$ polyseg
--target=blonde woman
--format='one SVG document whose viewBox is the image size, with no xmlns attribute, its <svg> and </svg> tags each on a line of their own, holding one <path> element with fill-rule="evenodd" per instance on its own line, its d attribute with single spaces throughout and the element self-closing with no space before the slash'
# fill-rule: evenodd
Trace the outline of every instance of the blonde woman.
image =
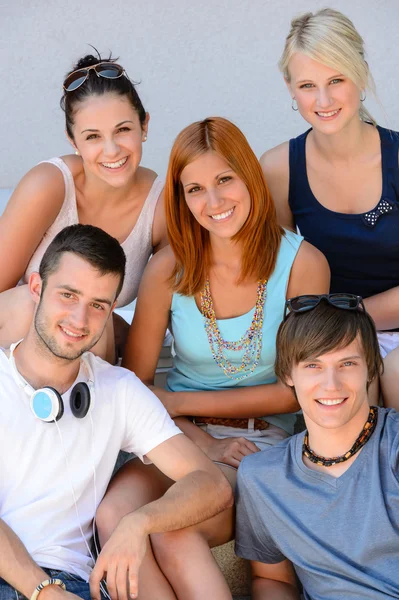
<svg viewBox="0 0 399 600">
<path fill-rule="evenodd" d="M 347 292 L 363 296 L 367 310 L 376 322 L 381 350 L 384 356 L 399 345 L 399 212 L 398 200 L 399 178 L 398 163 L 399 135 L 395 132 L 379 127 L 365 108 L 366 95 L 373 90 L 373 81 L 365 57 L 363 40 L 351 21 L 339 11 L 324 9 L 313 14 L 308 13 L 293 20 L 279 65 L 291 97 L 292 107 L 311 126 L 305 133 L 266 152 L 260 161 L 275 202 L 280 224 L 287 228 L 298 228 L 306 240 L 323 252 L 331 267 L 331 292 Z"/>
</svg>

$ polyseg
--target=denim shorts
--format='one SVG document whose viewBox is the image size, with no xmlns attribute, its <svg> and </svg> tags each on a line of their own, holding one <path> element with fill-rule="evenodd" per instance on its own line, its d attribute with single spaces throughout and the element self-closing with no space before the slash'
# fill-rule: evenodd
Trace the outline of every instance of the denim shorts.
<svg viewBox="0 0 399 600">
<path fill-rule="evenodd" d="M 45 568 L 42 569 L 51 577 L 60 579 L 65 583 L 67 591 L 76 595 L 84 600 L 91 600 L 89 583 L 84 581 L 83 579 L 76 575 L 71 574 L 63 571 Z M 0 600 L 26 600 L 25 596 L 17 591 L 3 580 L 0 577 Z M 100 598 L 105 599 L 102 593 Z"/>
</svg>

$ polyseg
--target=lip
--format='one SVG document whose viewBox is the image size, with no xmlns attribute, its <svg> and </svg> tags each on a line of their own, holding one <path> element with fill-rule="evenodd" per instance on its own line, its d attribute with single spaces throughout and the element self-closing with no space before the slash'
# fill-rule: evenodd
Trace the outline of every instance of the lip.
<svg viewBox="0 0 399 600">
<path fill-rule="evenodd" d="M 342 109 L 340 108 L 341 109 L 336 109 L 337 111 L 336 113 L 330 116 L 321 116 L 319 113 L 319 112 L 324 113 L 329 113 L 334 111 L 315 111 L 315 115 L 321 120 L 324 122 L 325 121 L 330 121 L 334 120 L 339 117 L 340 113 Z"/>
<path fill-rule="evenodd" d="M 82 333 L 78 331 L 74 331 L 73 328 L 68 327 L 60 325 L 58 326 L 59 328 L 61 333 L 65 339 L 72 343 L 76 343 L 80 342 L 86 338 L 88 334 L 82 334 Z M 80 337 L 75 337 L 68 334 L 65 330 L 70 331 L 70 332 L 78 335 Z"/>
<path fill-rule="evenodd" d="M 125 163 L 121 166 L 116 168 L 107 167 L 101 162 L 99 163 L 101 168 L 105 170 L 108 173 L 119 173 L 125 169 L 127 164 L 129 163 L 129 156 L 127 156 L 122 158 L 118 160 L 122 160 L 126 157 L 126 159 Z M 104 162 L 112 163 L 119 162 L 117 161 L 106 161 Z"/>
<path fill-rule="evenodd" d="M 209 215 L 209 219 L 214 223 L 224 223 L 229 220 L 231 219 L 234 214 L 235 210 L 235 206 L 232 207 L 226 210 L 220 212 L 215 214 L 222 214 L 231 212 L 227 216 L 222 218 L 216 219 Z"/>
</svg>

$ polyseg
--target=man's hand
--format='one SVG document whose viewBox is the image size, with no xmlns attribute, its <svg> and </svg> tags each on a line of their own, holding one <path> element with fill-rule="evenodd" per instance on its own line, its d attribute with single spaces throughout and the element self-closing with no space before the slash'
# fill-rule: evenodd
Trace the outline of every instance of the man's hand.
<svg viewBox="0 0 399 600">
<path fill-rule="evenodd" d="M 220 439 L 212 438 L 209 444 L 206 448 L 202 448 L 210 459 L 230 465 L 237 468 L 244 457 L 254 453 L 259 452 L 259 448 L 252 442 L 242 437 L 235 438 L 230 438 Z"/>
<path fill-rule="evenodd" d="M 139 517 L 129 514 L 122 519 L 103 548 L 98 558 L 90 578 L 90 592 L 93 600 L 100 600 L 100 581 L 106 577 L 107 587 L 112 600 L 127 600 L 130 594 L 130 598 L 136 598 L 138 594 L 138 572 L 146 550 L 147 533 L 142 525 Z"/>
</svg>

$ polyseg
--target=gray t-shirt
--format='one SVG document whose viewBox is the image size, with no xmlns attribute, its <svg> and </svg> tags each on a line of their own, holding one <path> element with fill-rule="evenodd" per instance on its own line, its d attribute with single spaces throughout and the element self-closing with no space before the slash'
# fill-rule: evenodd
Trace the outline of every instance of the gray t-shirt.
<svg viewBox="0 0 399 600">
<path fill-rule="evenodd" d="M 236 552 L 239 556 L 268 564 L 282 562 L 286 557 L 292 562 L 303 586 L 305 600 L 376 600 L 399 597 L 399 413 L 391 409 L 379 409 L 376 429 L 367 443 L 347 471 L 338 478 L 305 467 L 302 458 L 303 432 L 264 451 L 245 458 L 240 465 L 237 482 L 237 511 Z"/>
</svg>

